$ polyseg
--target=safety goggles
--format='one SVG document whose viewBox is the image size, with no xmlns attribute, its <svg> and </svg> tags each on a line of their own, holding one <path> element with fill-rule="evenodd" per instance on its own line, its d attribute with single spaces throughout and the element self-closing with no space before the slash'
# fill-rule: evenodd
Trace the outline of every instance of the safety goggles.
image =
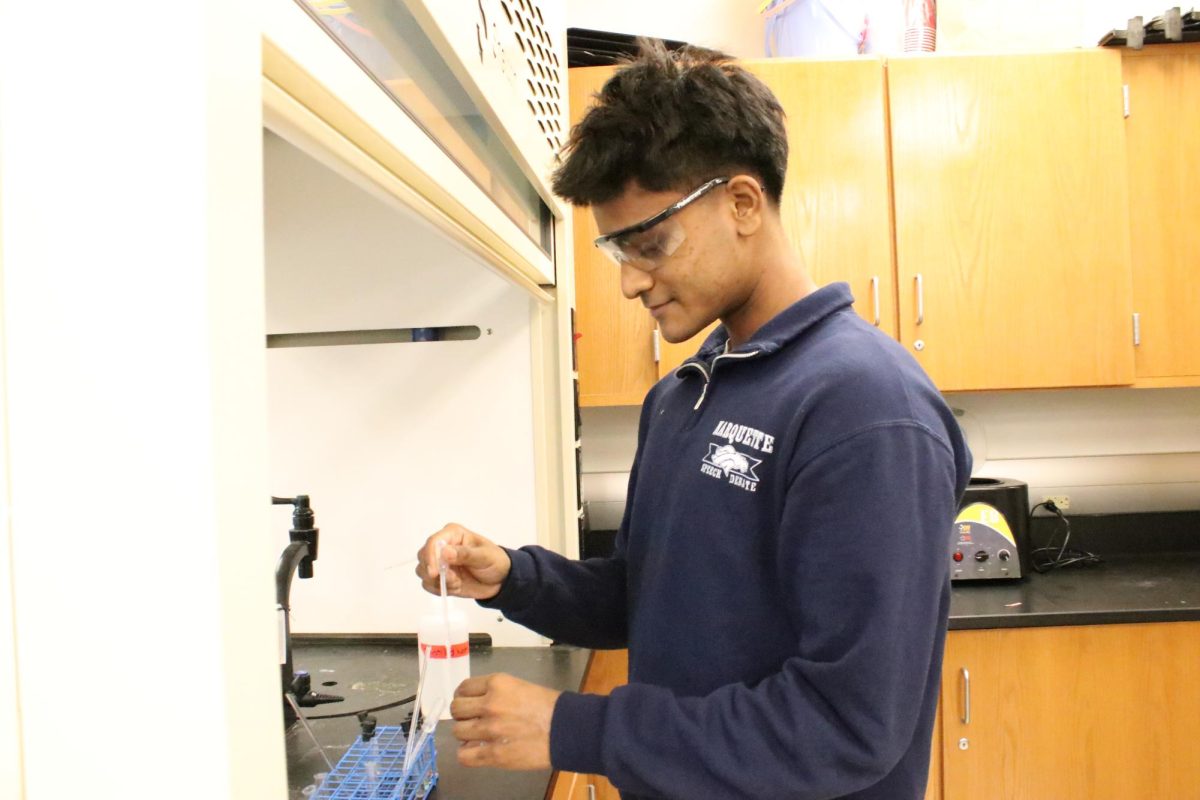
<svg viewBox="0 0 1200 800">
<path fill-rule="evenodd" d="M 667 208 L 642 221 L 597 238 L 593 244 L 618 264 L 630 263 L 643 271 L 652 271 L 677 250 L 686 237 L 683 226 L 677 221 L 667 222 L 677 213 L 715 188 L 730 181 L 727 176 L 710 180 Z"/>
</svg>

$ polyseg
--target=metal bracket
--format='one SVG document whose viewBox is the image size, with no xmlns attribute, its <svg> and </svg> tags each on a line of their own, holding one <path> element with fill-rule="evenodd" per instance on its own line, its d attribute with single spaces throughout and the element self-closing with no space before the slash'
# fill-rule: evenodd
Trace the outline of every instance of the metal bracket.
<svg viewBox="0 0 1200 800">
<path fill-rule="evenodd" d="M 1183 38 L 1183 27 L 1181 11 L 1179 7 L 1175 7 L 1165 12 L 1165 35 L 1168 41 L 1178 42 L 1182 42 Z"/>
<path fill-rule="evenodd" d="M 1139 50 L 1143 48 L 1145 41 L 1145 27 L 1141 16 L 1130 18 L 1126 29 L 1113 29 L 1102 37 L 1098 43 L 1102 46 L 1125 46 Z"/>
<path fill-rule="evenodd" d="M 1142 17 L 1134 17 L 1129 20 L 1127 29 L 1114 29 L 1105 34 L 1099 41 L 1100 46 L 1124 46 L 1139 50 L 1148 44 L 1163 44 L 1200 41 L 1200 11 L 1193 9 L 1186 13 L 1182 13 L 1179 7 L 1174 7 L 1145 23 Z"/>
<path fill-rule="evenodd" d="M 1145 26 L 1148 31 L 1161 32 L 1167 42 L 1183 42 L 1184 25 L 1183 16 L 1179 7 L 1174 7 L 1165 11 L 1162 16 L 1155 18 Z"/>
<path fill-rule="evenodd" d="M 1140 50 L 1144 47 L 1145 37 L 1145 29 L 1142 16 L 1136 16 L 1129 19 L 1127 28 L 1125 31 L 1126 46 L 1136 50 Z"/>
</svg>

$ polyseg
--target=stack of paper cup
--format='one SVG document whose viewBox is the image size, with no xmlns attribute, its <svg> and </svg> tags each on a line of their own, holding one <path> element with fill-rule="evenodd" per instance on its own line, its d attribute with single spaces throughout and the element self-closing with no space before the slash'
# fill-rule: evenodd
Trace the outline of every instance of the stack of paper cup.
<svg viewBox="0 0 1200 800">
<path fill-rule="evenodd" d="M 905 0 L 904 52 L 934 52 L 936 48 L 936 0 Z"/>
</svg>

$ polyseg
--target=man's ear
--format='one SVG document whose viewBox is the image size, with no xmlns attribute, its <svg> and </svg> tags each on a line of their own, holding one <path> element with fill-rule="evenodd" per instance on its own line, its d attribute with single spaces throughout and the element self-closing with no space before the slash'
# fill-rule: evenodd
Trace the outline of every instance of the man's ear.
<svg viewBox="0 0 1200 800">
<path fill-rule="evenodd" d="M 731 178 L 726 188 L 732 202 L 731 207 L 734 217 L 734 228 L 740 236 L 751 236 L 761 228 L 766 207 L 767 199 L 758 181 L 750 175 L 739 174 Z"/>
</svg>

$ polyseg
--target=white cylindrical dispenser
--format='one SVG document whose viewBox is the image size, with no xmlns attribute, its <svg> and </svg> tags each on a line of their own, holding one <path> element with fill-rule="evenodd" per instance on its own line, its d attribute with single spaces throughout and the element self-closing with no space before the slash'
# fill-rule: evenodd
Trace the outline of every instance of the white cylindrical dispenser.
<svg viewBox="0 0 1200 800">
<path fill-rule="evenodd" d="M 461 682 L 470 677 L 469 640 L 466 614 L 454 605 L 456 601 L 448 598 L 431 598 L 425 613 L 421 616 L 418 631 L 418 642 L 420 653 L 420 668 L 424 677 L 421 692 L 421 713 L 424 718 L 439 713 L 442 720 L 451 719 L 450 706 L 455 690 Z"/>
</svg>

